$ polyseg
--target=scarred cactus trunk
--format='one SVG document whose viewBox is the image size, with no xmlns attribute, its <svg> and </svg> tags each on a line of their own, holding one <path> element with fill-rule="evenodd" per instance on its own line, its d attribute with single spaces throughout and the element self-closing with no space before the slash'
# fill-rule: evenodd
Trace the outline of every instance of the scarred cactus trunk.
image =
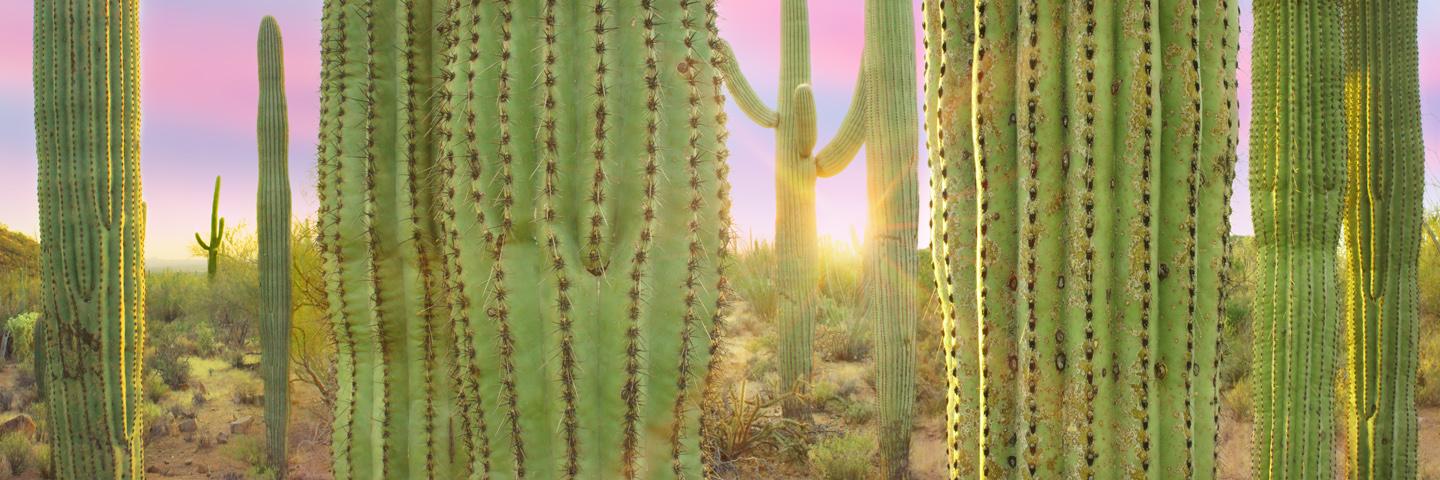
<svg viewBox="0 0 1440 480">
<path fill-rule="evenodd" d="M 320 240 L 323 246 L 331 318 L 337 343 L 337 393 L 332 442 L 336 478 L 458 478 L 471 450 L 462 446 L 454 418 L 457 410 L 449 375 L 456 369 L 442 282 L 440 239 L 433 203 L 438 142 L 434 136 L 442 57 L 437 27 L 448 7 L 445 2 L 425 0 L 327 0 L 323 10 L 321 117 L 318 159 Z"/>
<path fill-rule="evenodd" d="M 927 107 L 933 188 L 932 242 L 937 284 L 942 299 L 948 386 L 948 453 L 951 478 L 1061 478 L 1115 475 L 1136 478 L 1213 478 L 1217 420 L 1216 357 L 1237 127 L 1235 70 L 1238 38 L 1238 5 L 1222 0 L 1130 0 L 1118 2 L 1069 2 L 1053 0 L 925 1 Z"/>
<path fill-rule="evenodd" d="M 291 197 L 288 174 L 288 120 L 284 83 L 283 50 L 280 29 L 274 18 L 266 16 L 261 24 L 257 47 L 260 83 L 257 128 L 259 159 L 259 182 L 257 204 L 259 283 L 261 295 L 260 336 L 262 351 L 261 373 L 264 383 L 264 415 L 266 426 L 266 446 L 268 465 L 279 480 L 283 480 L 287 474 L 286 438 L 289 400 L 288 393 L 289 338 L 291 322 L 291 263 L 290 237 Z"/>
<path fill-rule="evenodd" d="M 142 200 L 139 162 L 140 132 L 140 78 L 138 0 L 35 1 L 34 60 L 36 147 L 38 166 L 43 302 L 43 328 L 36 344 L 46 357 L 35 374 L 43 376 L 54 473 L 60 479 L 127 479 L 144 477 L 142 393 L 144 338 L 144 254 L 145 208 Z"/>
<path fill-rule="evenodd" d="M 452 306 L 451 326 L 459 339 L 460 418 L 475 474 L 505 478 L 701 478 L 698 403 L 726 288 L 723 278 L 730 240 L 724 116 L 713 0 L 589 0 L 572 2 L 502 0 L 460 5 L 447 28 L 452 45 L 440 132 L 445 149 L 440 175 L 447 180 L 442 201 Z"/>
<path fill-rule="evenodd" d="M 1332 478 L 1334 430 L 1334 381 L 1339 355 L 1339 298 L 1336 261 L 1341 220 L 1341 203 L 1345 188 L 1345 129 L 1342 108 L 1341 5 L 1333 1 L 1298 2 L 1266 0 L 1256 3 L 1253 60 L 1254 117 L 1251 130 L 1250 189 L 1261 273 L 1255 298 L 1253 397 L 1256 417 L 1253 468 L 1255 478 Z"/>
<path fill-rule="evenodd" d="M 1348 443 L 1347 469 L 1350 479 L 1416 478 L 1417 424 L 1415 401 L 1418 325 L 1418 258 L 1421 240 L 1424 167 L 1417 76 L 1417 0 L 1361 1 L 1344 1 L 1345 108 L 1347 121 L 1349 183 L 1346 204 L 1347 348 L 1349 378 L 1354 379 L 1348 390 Z"/>
</svg>

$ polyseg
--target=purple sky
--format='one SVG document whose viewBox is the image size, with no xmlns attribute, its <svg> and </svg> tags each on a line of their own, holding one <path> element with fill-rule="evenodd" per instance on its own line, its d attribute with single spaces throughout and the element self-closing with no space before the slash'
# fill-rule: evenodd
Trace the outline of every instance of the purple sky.
<svg viewBox="0 0 1440 480">
<path fill-rule="evenodd" d="M 275 14 L 285 34 L 292 141 L 291 164 L 297 216 L 314 212 L 313 145 L 317 120 L 319 0 L 250 0 L 243 2 L 198 2 L 191 0 L 142 0 L 142 23 L 144 71 L 143 179 L 150 210 L 147 252 L 154 259 L 188 258 L 194 232 L 208 227 L 210 191 L 215 174 L 224 176 L 220 211 L 230 225 L 252 226 L 256 183 L 254 125 L 256 88 L 254 43 L 260 17 Z M 31 78 L 32 1 L 26 0 L 0 1 L 0 223 L 30 234 L 37 232 Z M 811 4 L 814 83 L 820 115 L 822 143 L 834 131 L 847 108 L 859 59 L 863 26 L 862 0 L 828 0 Z M 731 105 L 733 210 L 742 236 L 770 239 L 774 220 L 773 133 L 755 126 Z M 779 0 L 719 0 L 722 33 L 733 43 L 745 71 L 763 98 L 773 104 L 778 76 Z M 1440 21 L 1440 2 L 1420 2 L 1421 86 L 1427 169 L 1432 185 L 1440 178 L 1440 28 L 1426 28 Z M 864 229 L 864 167 L 862 158 L 837 177 L 822 180 L 818 190 L 820 233 L 847 242 L 853 230 L 857 235 Z M 1245 172 L 1246 144 L 1242 142 L 1233 221 L 1236 233 L 1251 233 Z M 1242 0 L 1242 48 L 1248 47 L 1250 0 Z M 1240 83 L 1248 86 L 1249 48 L 1241 52 Z M 1242 90 L 1242 128 L 1248 125 L 1248 90 Z M 928 180 L 927 169 L 918 164 L 922 186 Z M 922 202 L 928 202 L 928 192 L 922 188 Z"/>
</svg>

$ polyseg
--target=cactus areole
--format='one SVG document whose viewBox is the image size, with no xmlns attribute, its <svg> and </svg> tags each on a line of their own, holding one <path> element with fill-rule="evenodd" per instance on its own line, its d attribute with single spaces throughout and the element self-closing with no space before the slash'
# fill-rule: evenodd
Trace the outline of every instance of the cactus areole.
<svg viewBox="0 0 1440 480">
<path fill-rule="evenodd" d="M 257 46 L 260 83 L 257 120 L 259 175 L 257 198 L 259 284 L 261 296 L 260 329 L 262 353 L 261 374 L 264 384 L 264 417 L 266 425 L 266 448 L 268 465 L 278 480 L 283 480 L 288 472 L 286 463 L 290 335 L 292 310 L 290 229 L 291 201 L 288 173 L 288 121 L 284 82 L 283 53 L 281 34 L 276 19 L 266 16 L 261 23 Z"/>
<path fill-rule="evenodd" d="M 421 0 L 325 1 L 320 156 L 321 228 L 339 359 L 333 447 L 336 478 L 701 478 L 699 406 L 727 288 L 722 278 L 731 243 L 722 87 L 714 0 L 626 0 L 445 2 Z"/>
<path fill-rule="evenodd" d="M 1054 0 L 925 0 L 924 7 L 927 136 L 934 204 L 931 214 L 933 261 L 943 309 L 947 381 L 948 457 L 950 478 L 1214 478 L 1217 427 L 1216 365 L 1230 198 L 1237 134 L 1236 70 L 1239 6 L 1232 0 L 1128 0 L 1113 2 L 1069 2 Z"/>
<path fill-rule="evenodd" d="M 144 312 L 145 284 L 144 255 L 145 209 L 142 199 L 139 158 L 140 138 L 140 78 L 138 0 L 85 0 L 66 2 L 38 0 L 34 3 L 36 153 L 38 157 L 43 328 L 35 346 L 45 357 L 36 373 L 43 378 L 54 476 L 63 480 L 144 478 L 142 388 L 145 329 Z"/>
<path fill-rule="evenodd" d="M 1415 401 L 1418 359 L 1418 260 L 1423 220 L 1424 154 L 1419 108 L 1418 54 L 1416 33 L 1417 0 L 1363 1 L 1343 1 L 1343 38 L 1348 171 L 1345 217 L 1348 379 L 1356 379 L 1348 387 L 1347 473 L 1354 479 L 1416 478 L 1418 426 Z"/>
</svg>

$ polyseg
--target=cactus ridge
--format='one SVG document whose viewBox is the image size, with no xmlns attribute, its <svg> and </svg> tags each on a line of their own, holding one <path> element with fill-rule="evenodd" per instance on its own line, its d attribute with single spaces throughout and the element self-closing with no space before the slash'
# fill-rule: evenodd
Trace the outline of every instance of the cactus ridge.
<svg viewBox="0 0 1440 480">
<path fill-rule="evenodd" d="M 1220 274 L 1211 272 L 1222 259 L 1229 227 L 1223 218 L 1234 156 L 1233 92 L 1235 7 L 1221 0 L 1133 0 L 1121 3 L 1047 0 L 931 0 L 924 3 L 927 141 L 930 153 L 934 279 L 941 295 L 947 378 L 947 456 L 951 479 L 988 476 L 1089 477 L 1109 471 L 1135 478 L 1214 476 L 1216 349 L 1220 315 Z"/>
</svg>

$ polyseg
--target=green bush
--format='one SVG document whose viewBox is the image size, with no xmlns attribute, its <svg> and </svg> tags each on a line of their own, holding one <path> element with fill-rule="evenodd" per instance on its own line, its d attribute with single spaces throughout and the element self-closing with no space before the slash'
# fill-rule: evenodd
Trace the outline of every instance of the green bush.
<svg viewBox="0 0 1440 480">
<path fill-rule="evenodd" d="M 1440 406 L 1440 325 L 1437 325 L 1437 318 L 1433 313 L 1427 318 L 1423 318 L 1420 328 L 1421 332 L 1419 340 L 1419 368 L 1416 392 L 1416 403 L 1420 406 Z"/>
<path fill-rule="evenodd" d="M 815 478 L 826 480 L 863 480 L 869 477 L 869 473 L 876 450 L 875 442 L 868 436 L 853 432 L 824 439 L 812 447 L 808 453 L 812 472 Z"/>
<path fill-rule="evenodd" d="M 165 323 L 177 321 L 190 312 L 194 301 L 205 296 L 206 287 L 204 274 L 195 272 L 167 271 L 156 271 L 147 273 L 146 286 L 146 314 L 148 322 Z"/>
<path fill-rule="evenodd" d="M 39 317 L 38 313 L 30 312 L 17 315 L 8 319 L 4 325 L 4 335 L 9 338 L 9 352 L 0 352 L 0 354 L 8 353 L 12 359 L 27 364 L 32 356 L 33 348 L 34 327 Z"/>
<path fill-rule="evenodd" d="M 154 372 L 172 389 L 182 389 L 190 383 L 190 373 L 188 365 L 184 359 L 186 354 L 179 348 L 167 348 L 163 346 L 157 346 L 157 348 L 149 349 L 146 362 L 146 368 Z"/>
<path fill-rule="evenodd" d="M 0 477 L 17 476 L 28 471 L 41 468 L 40 458 L 31 442 L 18 433 L 11 433 L 0 437 L 0 458 L 4 458 L 10 466 L 10 472 L 0 472 Z"/>
</svg>

